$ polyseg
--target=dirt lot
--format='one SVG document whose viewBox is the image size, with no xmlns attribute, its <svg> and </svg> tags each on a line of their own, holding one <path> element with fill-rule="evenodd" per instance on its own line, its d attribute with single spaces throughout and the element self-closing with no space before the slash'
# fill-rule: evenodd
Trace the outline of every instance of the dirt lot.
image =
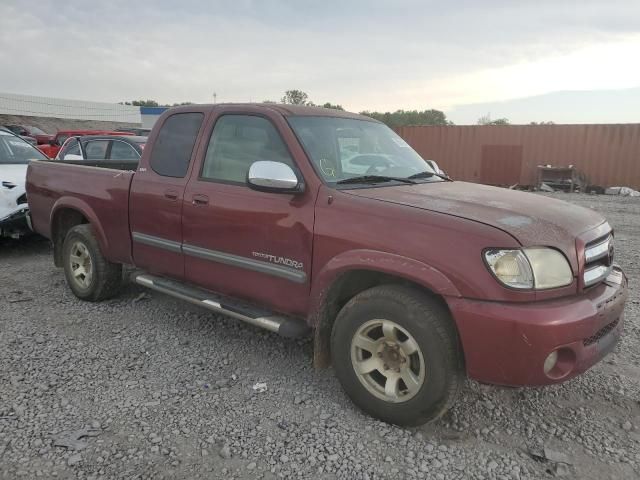
<svg viewBox="0 0 640 480">
<path fill-rule="evenodd" d="M 517 479 L 536 478 L 625 479 L 640 478 L 640 199 L 579 195 L 557 196 L 604 213 L 616 230 L 616 258 L 629 275 L 631 296 L 626 311 L 626 335 L 614 354 L 580 378 L 563 385 L 538 389 L 504 389 L 469 382 L 453 410 L 443 419 L 418 429 L 403 429 L 382 423 L 360 413 L 342 392 L 331 370 L 315 371 L 311 366 L 311 342 L 291 341 L 209 313 L 130 285 L 116 299 L 100 304 L 81 303 L 67 290 L 62 273 L 52 265 L 48 242 L 36 239 L 0 245 L 0 478 L 277 478 L 476 478 Z M 545 447 L 568 463 L 544 462 L 531 454 Z M 252 389 L 257 382 L 266 382 L 266 392 Z"/>
<path fill-rule="evenodd" d="M 0 125 L 10 125 L 14 124 L 35 126 L 50 134 L 54 134 L 60 130 L 89 130 L 93 129 L 102 130 L 114 130 L 118 128 L 140 128 L 140 124 L 132 123 L 89 120 L 80 120 L 61 118 L 10 115 L 6 114 L 0 114 Z"/>
</svg>

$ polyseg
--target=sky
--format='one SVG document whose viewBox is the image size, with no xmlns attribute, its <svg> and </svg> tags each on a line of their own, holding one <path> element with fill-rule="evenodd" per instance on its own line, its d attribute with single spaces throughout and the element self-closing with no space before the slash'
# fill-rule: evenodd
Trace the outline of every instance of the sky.
<svg viewBox="0 0 640 480">
<path fill-rule="evenodd" d="M 350 111 L 440 108 L 456 123 L 474 123 L 482 114 L 522 123 L 551 120 L 557 123 L 640 122 L 640 0 L 394 0 L 313 0 L 207 0 L 157 1 L 1 0 L 0 9 L 0 92 L 111 102 L 148 98 L 164 103 L 184 102 L 212 103 L 214 91 L 218 102 L 279 100 L 286 89 L 303 89 L 315 103 L 329 102 L 342 105 Z"/>
</svg>

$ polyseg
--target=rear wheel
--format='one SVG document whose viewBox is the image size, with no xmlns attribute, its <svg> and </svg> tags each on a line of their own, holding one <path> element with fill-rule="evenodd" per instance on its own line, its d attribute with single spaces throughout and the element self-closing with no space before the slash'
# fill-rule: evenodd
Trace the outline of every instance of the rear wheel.
<svg viewBox="0 0 640 480">
<path fill-rule="evenodd" d="M 90 225 L 85 224 L 75 226 L 69 230 L 63 244 L 63 264 L 67 283 L 75 295 L 82 300 L 97 301 L 109 298 L 116 294 L 122 283 L 122 265 L 112 263 L 105 259 L 100 250 L 99 245 L 93 233 Z"/>
<path fill-rule="evenodd" d="M 401 425 L 419 425 L 439 417 L 452 405 L 463 378 L 462 356 L 456 331 L 447 309 L 436 299 L 417 289 L 396 285 L 386 285 L 372 288 L 355 296 L 343 307 L 333 327 L 331 349 L 334 368 L 343 387 L 354 403 L 366 412 L 385 421 Z"/>
</svg>

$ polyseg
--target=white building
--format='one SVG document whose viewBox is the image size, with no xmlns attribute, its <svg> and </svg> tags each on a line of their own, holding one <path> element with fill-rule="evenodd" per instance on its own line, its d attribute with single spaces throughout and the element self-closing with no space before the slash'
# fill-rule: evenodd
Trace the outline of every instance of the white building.
<svg viewBox="0 0 640 480">
<path fill-rule="evenodd" d="M 141 107 L 101 102 L 95 102 L 24 95 L 0 93 L 0 115 L 26 116 L 58 118 L 67 119 L 118 122 L 142 124 Z"/>
</svg>

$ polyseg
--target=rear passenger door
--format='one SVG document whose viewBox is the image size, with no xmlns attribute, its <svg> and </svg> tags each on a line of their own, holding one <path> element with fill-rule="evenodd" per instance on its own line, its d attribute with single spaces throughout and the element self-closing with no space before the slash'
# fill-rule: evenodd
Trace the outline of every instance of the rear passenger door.
<svg viewBox="0 0 640 480">
<path fill-rule="evenodd" d="M 183 250 L 185 257 L 185 276 L 187 281 L 230 296 L 254 301 L 278 311 L 295 315 L 305 313 L 308 297 L 311 260 L 315 195 L 308 189 L 302 194 L 260 192 L 249 188 L 246 181 L 249 168 L 255 161 L 272 161 L 285 163 L 293 168 L 301 181 L 302 176 L 275 123 L 267 117 L 236 113 L 222 113 L 208 129 L 199 157 L 200 171 L 193 171 L 185 193 L 183 217 Z"/>
<path fill-rule="evenodd" d="M 181 249 L 182 239 L 182 214 L 184 190 L 193 164 L 192 160 L 205 116 L 204 110 L 175 113 L 164 118 L 155 139 L 151 138 L 148 165 L 142 161 L 132 181 L 130 199 L 130 226 L 132 234 L 132 250 L 135 265 L 157 275 L 163 275 L 177 279 L 182 279 L 184 275 L 184 263 Z"/>
</svg>

